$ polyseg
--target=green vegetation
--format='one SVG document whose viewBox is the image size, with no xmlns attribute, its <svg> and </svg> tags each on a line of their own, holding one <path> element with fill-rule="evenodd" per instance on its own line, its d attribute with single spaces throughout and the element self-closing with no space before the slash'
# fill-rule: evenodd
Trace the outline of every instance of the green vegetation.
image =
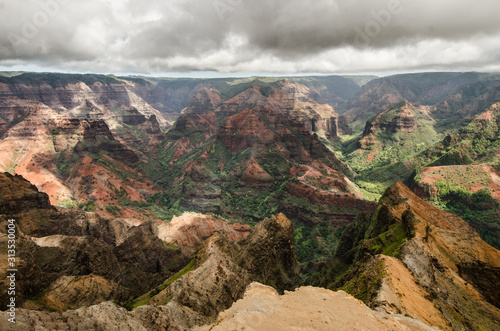
<svg viewBox="0 0 500 331">
<path fill-rule="evenodd" d="M 439 140 L 440 136 L 434 129 L 435 122 L 432 117 L 419 107 L 403 101 L 384 113 L 369 120 L 370 125 L 377 124 L 378 128 L 364 133 L 364 135 L 354 135 L 342 137 L 341 141 L 332 143 L 333 149 L 339 152 L 339 156 L 357 173 L 356 184 L 362 189 L 365 199 L 375 200 L 383 193 L 385 189 L 397 181 L 403 181 L 407 179 L 421 161 L 417 156 Z M 414 126 L 409 129 L 397 128 L 405 123 Z M 365 140 L 364 147 L 360 148 L 361 139 Z"/>
<path fill-rule="evenodd" d="M 459 216 L 472 225 L 479 233 L 484 241 L 496 248 L 500 250 L 500 202 L 493 198 L 490 191 L 485 189 L 472 193 L 460 186 L 454 186 L 440 179 L 435 185 L 439 188 L 438 195 L 431 199 L 442 209 Z"/>
<path fill-rule="evenodd" d="M 334 253 L 345 227 L 338 228 L 330 226 L 326 223 L 321 223 L 315 227 L 306 226 L 296 227 L 294 231 L 295 235 L 294 239 L 295 243 L 295 250 L 298 261 L 305 263 L 307 262 L 330 258 Z"/>
<path fill-rule="evenodd" d="M 406 242 L 407 238 L 407 234 L 404 228 L 402 223 L 397 223 L 390 226 L 387 232 L 382 233 L 376 237 L 365 241 L 364 244 L 365 249 L 371 254 L 374 255 L 381 254 L 389 256 L 397 256 L 399 252 L 399 248 Z"/>
<path fill-rule="evenodd" d="M 479 160 L 494 164 L 498 159 L 495 151 L 500 148 L 500 110 L 497 106 L 489 109 L 492 113 L 493 121 L 477 119 L 473 121 L 456 133 L 445 138 L 442 144 L 428 151 L 424 155 L 435 160 L 429 166 L 460 165 L 465 165 L 470 164 Z"/>
<path fill-rule="evenodd" d="M 55 206 L 64 208 L 69 209 L 78 208 L 78 204 L 77 204 L 76 200 L 66 200 L 59 202 L 55 204 Z"/>
<path fill-rule="evenodd" d="M 106 211 L 112 214 L 116 217 L 121 216 L 122 213 L 121 208 L 113 204 L 112 204 L 105 206 Z"/>
<path fill-rule="evenodd" d="M 179 201 L 177 201 L 172 204 L 170 202 L 170 198 L 168 193 L 159 193 L 149 196 L 146 202 L 130 201 L 124 197 L 119 198 L 119 205 L 123 207 L 127 207 L 142 213 L 150 212 L 154 218 L 164 221 L 169 221 L 175 216 L 180 216 L 184 211 L 179 205 Z"/>
<path fill-rule="evenodd" d="M 479 80 L 458 89 L 454 94 L 459 97 L 449 98 L 444 102 L 437 105 L 437 109 L 433 114 L 438 122 L 436 127 L 441 132 L 450 132 L 467 124 L 472 117 L 479 114 L 498 101 L 498 90 L 500 87 L 500 82 L 497 75 L 480 74 Z M 469 111 L 468 116 L 464 116 L 463 109 Z M 474 106 L 470 107 L 471 103 Z"/>
<path fill-rule="evenodd" d="M 265 78 L 267 77 L 257 78 L 251 77 L 247 78 L 233 80 L 229 79 L 210 79 L 206 81 L 217 90 L 221 96 L 223 100 L 228 100 L 251 87 L 252 86 L 257 86 L 261 89 L 261 93 L 266 96 L 269 96 L 272 88 L 278 88 L 281 86 L 279 84 L 280 78 Z"/>
<path fill-rule="evenodd" d="M 376 296 L 379 289 L 380 289 L 382 280 L 385 275 L 383 262 L 382 261 L 368 268 L 364 267 L 367 264 L 362 263 L 354 268 L 350 273 L 343 278 L 345 279 L 349 279 L 341 289 L 358 299 L 366 303 L 368 302 Z M 360 276 L 359 274 L 359 270 L 365 270 Z"/>
<path fill-rule="evenodd" d="M 400 249 L 413 233 L 413 220 L 411 212 L 405 212 L 401 220 L 394 218 L 386 205 L 380 205 L 374 215 L 360 214 L 355 222 L 346 227 L 341 236 L 333 258 L 321 265 L 318 270 L 312 270 L 306 273 L 305 285 L 320 286 L 335 290 L 342 289 L 363 300 L 367 300 L 369 295 L 376 289 L 383 274 L 379 266 L 369 268 L 368 274 L 360 274 L 360 270 L 365 270 L 366 257 L 381 254 L 389 256 L 398 256 Z"/>
<path fill-rule="evenodd" d="M 96 210 L 97 206 L 95 203 L 96 199 L 94 196 L 90 196 L 87 202 L 78 204 L 78 209 L 88 212 L 93 212 Z"/>
<path fill-rule="evenodd" d="M 148 303 L 151 298 L 164 290 L 174 282 L 186 274 L 193 269 L 196 261 L 194 258 L 189 264 L 162 284 L 157 287 L 153 290 L 133 300 L 130 300 L 124 303 L 122 306 L 128 310 L 132 310 L 140 306 L 148 304 Z M 164 302 L 163 305 L 167 304 L 169 302 Z"/>
</svg>

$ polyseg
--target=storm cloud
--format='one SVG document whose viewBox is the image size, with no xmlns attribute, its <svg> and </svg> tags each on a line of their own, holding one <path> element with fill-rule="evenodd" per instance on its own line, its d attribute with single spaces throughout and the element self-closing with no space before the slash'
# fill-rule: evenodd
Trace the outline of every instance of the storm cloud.
<svg viewBox="0 0 500 331">
<path fill-rule="evenodd" d="M 461 70 L 500 71 L 500 21 L 497 16 L 500 11 L 500 2 L 493 0 L 475 2 L 464 0 L 314 0 L 147 0 L 143 1 L 119 0 L 89 0 L 82 2 L 66 0 L 0 0 L 0 69 L 7 70 L 26 67 L 51 68 L 67 71 L 86 71 L 117 73 L 158 73 L 190 71 L 216 71 L 226 73 L 246 72 L 288 74 L 313 72 L 322 73 L 375 73 L 432 70 Z"/>
</svg>

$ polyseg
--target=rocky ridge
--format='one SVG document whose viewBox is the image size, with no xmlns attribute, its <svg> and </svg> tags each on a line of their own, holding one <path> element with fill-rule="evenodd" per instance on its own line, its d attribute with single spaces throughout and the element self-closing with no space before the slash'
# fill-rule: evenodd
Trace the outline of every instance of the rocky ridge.
<svg viewBox="0 0 500 331">
<path fill-rule="evenodd" d="M 498 275 L 500 275 L 500 252 L 487 244 L 481 239 L 476 231 L 460 218 L 430 205 L 418 197 L 401 183 L 396 183 L 388 189 L 382 198 L 375 214 L 357 222 L 346 230 L 336 252 L 336 260 L 323 265 L 313 279 L 313 284 L 343 289 L 361 299 L 371 307 L 390 313 L 404 314 L 422 321 L 429 325 L 445 329 L 478 329 L 495 330 L 500 324 L 500 312 L 498 300 Z M 334 279 L 329 276 L 336 273 L 338 278 Z M 352 266 L 347 269 L 342 263 Z"/>
<path fill-rule="evenodd" d="M 197 254 L 193 264 L 187 274 L 173 281 L 169 280 L 165 283 L 164 289 L 156 291 L 148 300 L 153 306 L 140 306 L 129 313 L 110 302 L 102 303 L 98 305 L 60 313 L 39 312 L 22 309 L 17 311 L 18 327 L 30 327 L 42 330 L 47 329 L 73 327 L 78 330 L 89 325 L 107 326 L 113 329 L 123 329 L 186 330 L 198 325 L 203 325 L 214 321 L 219 312 L 228 308 L 243 295 L 246 287 L 254 280 L 272 284 L 280 291 L 291 290 L 300 284 L 299 269 L 294 252 L 292 223 L 283 215 L 279 215 L 261 222 L 247 238 L 234 243 L 229 241 L 225 233 L 216 233 L 205 242 Z M 61 286 L 59 279 L 50 289 L 47 300 L 56 294 L 67 289 Z M 105 293 L 106 285 L 101 283 L 99 294 Z M 81 284 L 89 284 L 93 279 L 80 279 Z M 2 320 L 0 325 L 7 327 L 6 320 Z M 131 246 L 131 242 L 123 244 Z M 71 277 L 70 281 L 77 281 Z"/>
<path fill-rule="evenodd" d="M 302 287 L 292 292 L 287 292 L 281 296 L 273 288 L 257 283 L 252 283 L 247 288 L 243 298 L 239 300 L 229 309 L 220 313 L 215 324 L 193 329 L 198 331 L 219 330 L 236 330 L 244 328 L 246 330 L 288 330 L 292 329 L 317 330 L 351 330 L 355 329 L 372 330 L 438 330 L 425 324 L 418 320 L 395 314 L 389 314 L 373 311 L 356 299 L 342 291 L 335 292 L 321 288 L 307 287 Z"/>
<path fill-rule="evenodd" d="M 0 174 L 0 242 L 6 245 L 7 240 L 6 229 L 7 221 L 12 218 L 16 220 L 18 268 L 21 277 L 17 280 L 17 306 L 29 309 L 40 309 L 49 308 L 64 311 L 111 300 L 119 304 L 136 297 L 157 286 L 183 268 L 193 257 L 205 238 L 219 231 L 227 230 L 231 240 L 242 238 L 249 232 L 248 226 L 228 224 L 211 216 L 200 215 L 190 220 L 190 227 L 202 229 L 193 239 L 180 227 L 179 231 L 166 231 L 153 222 L 135 223 L 125 219 L 107 219 L 96 214 L 56 208 L 50 204 L 47 194 L 40 192 L 22 177 L 8 174 Z M 177 243 L 188 242 L 190 247 L 169 246 L 157 236 L 167 233 L 171 241 Z M 0 299 L 3 303 L 7 299 L 7 287 L 1 287 Z M 2 253 L 3 261 L 7 261 L 6 254 Z M 7 268 L 2 268 L 4 277 Z"/>
</svg>

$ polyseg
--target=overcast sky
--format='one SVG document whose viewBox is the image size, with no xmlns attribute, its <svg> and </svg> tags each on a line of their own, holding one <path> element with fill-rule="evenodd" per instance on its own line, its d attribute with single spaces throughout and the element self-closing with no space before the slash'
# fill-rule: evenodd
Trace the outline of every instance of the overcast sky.
<svg viewBox="0 0 500 331">
<path fill-rule="evenodd" d="M 368 73 L 383 74 L 399 72 L 432 71 L 500 71 L 500 0 L 310 0 L 90 0 L 82 1 L 60 0 L 0 0 L 0 70 L 30 70 L 90 72 L 124 74 L 165 74 L 205 76 L 217 73 L 228 75 L 247 73 L 280 74 L 333 73 Z"/>
</svg>

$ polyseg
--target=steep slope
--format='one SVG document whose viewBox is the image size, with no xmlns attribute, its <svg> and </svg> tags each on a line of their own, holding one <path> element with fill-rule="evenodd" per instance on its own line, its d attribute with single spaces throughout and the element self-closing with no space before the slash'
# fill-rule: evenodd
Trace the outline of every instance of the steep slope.
<svg viewBox="0 0 500 331">
<path fill-rule="evenodd" d="M 337 134 L 336 113 L 330 106 L 316 104 L 306 96 L 308 91 L 306 87 L 279 80 L 277 87 L 266 85 L 254 85 L 225 102 L 215 89 L 201 90 L 193 99 L 191 106 L 184 111 L 174 127 L 167 135 L 163 150 L 158 156 L 163 165 L 168 164 L 171 170 L 161 181 L 165 187 L 171 187 L 168 193 L 169 209 L 175 206 L 204 213 L 214 213 L 252 223 L 281 211 L 291 217 L 295 224 L 315 226 L 321 223 L 332 229 L 348 224 L 360 210 L 373 210 L 374 204 L 362 201 L 360 191 L 352 182 L 352 171 L 322 144 L 313 128 L 320 134 L 333 136 Z"/>
<path fill-rule="evenodd" d="M 442 102 L 438 104 L 433 108 L 432 113 L 433 117 L 439 122 L 439 130 L 447 132 L 467 124 L 478 115 L 499 101 L 500 95 L 500 76 L 493 74 L 483 74 L 480 81 L 468 83 L 451 94 Z"/>
<path fill-rule="evenodd" d="M 485 240 L 496 248 L 500 248 L 500 215 L 498 211 L 500 207 L 499 167 L 500 161 L 500 104 L 497 102 L 476 117 L 473 121 L 463 128 L 445 137 L 443 141 L 424 152 L 420 157 L 422 166 L 413 175 L 410 182 L 414 191 L 422 197 L 433 199 L 441 207 L 462 217 L 477 229 Z"/>
<path fill-rule="evenodd" d="M 424 155 L 431 159 L 430 165 L 435 166 L 458 165 L 466 165 L 474 163 L 489 163 L 493 164 L 500 163 L 499 153 L 500 153 L 499 137 L 500 131 L 499 127 L 500 123 L 500 102 L 496 102 L 487 108 L 473 119 L 468 125 L 453 133 L 445 137 L 441 143 L 428 150 Z"/>
<path fill-rule="evenodd" d="M 430 107 L 413 104 L 405 100 L 379 114 L 368 121 L 361 137 L 356 144 L 356 149 L 348 154 L 345 159 L 359 175 L 356 182 L 359 186 L 372 193 L 381 193 L 386 187 L 391 185 L 398 180 L 404 180 L 412 173 L 415 166 L 415 155 L 425 150 L 436 143 L 441 136 L 434 129 L 435 122 L 430 113 Z"/>
<path fill-rule="evenodd" d="M 45 193 L 40 193 L 36 188 L 19 176 L 14 177 L 8 174 L 0 174 L 1 196 L 0 206 L 1 238 L 2 244 L 7 245 L 6 225 L 8 219 L 15 219 L 17 228 L 16 254 L 18 258 L 17 267 L 20 276 L 16 283 L 16 302 L 18 307 L 51 307 L 55 309 L 76 308 L 87 303 L 109 300 L 120 302 L 127 300 L 128 296 L 140 293 L 158 284 L 166 277 L 183 265 L 189 258 L 183 252 L 167 248 L 156 236 L 153 224 L 148 223 L 135 227 L 122 220 L 106 220 L 92 213 L 83 213 L 69 210 L 59 211 L 50 205 L 48 197 Z M 8 302 L 7 287 L 2 287 L 0 295 L 2 303 Z M 94 292 L 80 292 L 89 284 L 98 289 Z M 1 270 L 5 280 L 6 267 Z M 7 261 L 5 252 L 2 252 L 3 260 Z M 128 252 L 133 252 L 134 260 Z"/>
<path fill-rule="evenodd" d="M 16 306 L 31 309 L 49 309 L 62 310 L 73 309 L 106 301 L 123 303 L 154 288 L 188 264 L 202 243 L 198 236 L 185 233 L 162 231 L 158 225 L 150 222 L 134 224 L 126 219 L 108 219 L 100 217 L 96 214 L 64 209 L 58 210 L 50 204 L 47 194 L 39 192 L 35 187 L 21 177 L 1 173 L 0 178 L 0 243 L 7 247 L 7 223 L 9 219 L 15 219 L 16 229 L 16 250 L 18 277 L 16 283 Z M 200 216 L 191 223 L 194 227 L 204 227 L 203 234 L 207 237 L 225 228 L 231 235 L 231 240 L 244 238 L 249 232 L 249 228 L 241 225 L 228 224 L 213 217 Z M 162 234 L 169 233 L 169 238 L 174 242 L 178 243 L 182 240 L 192 243 L 188 248 L 168 245 L 158 237 Z M 0 300 L 5 308 L 9 298 L 6 285 L 0 288 Z M 3 263 L 7 263 L 7 251 L 3 249 L 0 253 Z M 7 268 L 2 268 L 2 284 L 7 282 L 6 274 Z"/>
<path fill-rule="evenodd" d="M 293 228 L 291 222 L 282 214 L 261 222 L 247 238 L 233 243 L 222 233 L 217 233 L 204 243 L 193 262 L 182 271 L 139 299 L 137 303 L 141 306 L 129 313 L 110 302 L 103 303 L 97 306 L 59 313 L 38 312 L 21 309 L 17 311 L 18 326 L 30 326 L 39 330 L 71 327 L 79 330 L 83 327 L 109 326 L 109 321 L 113 321 L 112 328 L 143 330 L 185 330 L 214 321 L 219 312 L 228 308 L 243 295 L 246 287 L 254 280 L 274 285 L 280 291 L 291 290 L 300 284 L 299 269 L 294 253 L 293 242 Z M 6 320 L 2 319 L 0 326 L 7 327 Z M 152 306 L 144 305 L 147 301 L 156 304 Z M 96 309 L 100 310 L 97 317 Z"/>
<path fill-rule="evenodd" d="M 34 104 L 30 102 L 29 114 L 21 122 L 10 128 L 0 141 L 0 170 L 20 174 L 35 184 L 41 190 L 49 195 L 52 203 L 67 207 L 74 207 L 82 203 L 87 211 L 98 211 L 104 215 L 118 214 L 119 209 L 107 206 L 118 205 L 119 198 L 125 198 L 129 201 L 144 202 L 147 197 L 157 192 L 146 177 L 136 170 L 144 163 L 135 152 L 127 148 L 115 138 L 103 120 L 89 120 L 72 118 L 59 114 L 54 110 L 40 103 Z M 148 121 L 141 115 L 136 115 L 146 121 L 134 126 L 148 130 L 148 125 L 154 127 L 154 117 Z M 126 207 L 119 214 L 128 217 L 139 217 L 138 213 Z M 150 137 L 161 137 L 162 133 L 151 131 Z"/>
<path fill-rule="evenodd" d="M 350 100 L 360 91 L 361 87 L 370 81 L 378 77 L 372 76 L 320 76 L 313 76 L 315 77 L 291 78 L 287 78 L 290 82 L 300 84 L 308 87 L 309 91 L 308 97 L 320 104 L 328 104 L 338 111 L 343 111 Z"/>
<path fill-rule="evenodd" d="M 375 214 L 360 220 L 345 231 L 336 253 L 336 259 L 325 264 L 308 280 L 313 284 L 335 288 L 340 287 L 366 302 L 369 306 L 382 308 L 388 312 L 403 313 L 432 325 L 445 329 L 472 329 L 495 330 L 500 324 L 499 294 L 500 252 L 482 241 L 478 234 L 462 219 L 430 205 L 419 198 L 401 183 L 396 183 L 386 191 Z"/>
<path fill-rule="evenodd" d="M 247 225 L 235 223 L 227 223 L 213 216 L 193 213 L 185 213 L 177 218 L 175 215 L 169 223 L 160 224 L 158 227 L 158 237 L 164 241 L 168 245 L 183 248 L 190 248 L 196 250 L 214 233 L 221 230 L 225 232 L 229 240 L 234 241 L 246 237 L 251 231 L 251 227 Z"/>
<path fill-rule="evenodd" d="M 390 76 L 374 80 L 367 83 L 346 108 L 344 115 L 347 119 L 348 123 L 352 123 L 353 131 L 361 131 L 366 121 L 384 111 L 393 107 L 402 100 L 407 100 L 413 103 L 418 103 L 424 105 L 435 105 L 443 101 L 458 89 L 468 84 L 472 84 L 481 80 L 490 79 L 488 76 L 477 73 L 420 73 L 418 74 L 407 74 Z"/>
<path fill-rule="evenodd" d="M 252 233 L 244 239 L 231 244 L 225 235 L 216 234 L 207 240 L 199 251 L 192 271 L 170 285 L 166 282 L 167 287 L 149 299 L 149 304 L 160 305 L 167 305 L 172 311 L 172 315 L 184 325 L 190 328 L 213 322 L 219 312 L 228 308 L 243 295 L 245 288 L 253 281 L 259 281 L 273 286 L 281 292 L 293 289 L 300 284 L 299 268 L 295 255 L 293 244 L 293 227 L 291 223 L 283 214 L 266 219 L 258 224 Z"/>
<path fill-rule="evenodd" d="M 186 107 L 191 97 L 199 88 L 200 80 L 179 79 L 179 80 L 133 78 L 86 74 L 25 73 L 11 77 L 0 77 L 0 100 L 5 101 L 15 98 L 40 102 L 60 112 L 69 112 L 75 116 L 105 119 L 109 125 L 113 128 L 111 121 L 116 117 L 120 107 L 134 108 L 147 117 L 156 116 L 162 128 L 168 127 L 169 123 L 176 119 L 181 110 Z"/>
</svg>

